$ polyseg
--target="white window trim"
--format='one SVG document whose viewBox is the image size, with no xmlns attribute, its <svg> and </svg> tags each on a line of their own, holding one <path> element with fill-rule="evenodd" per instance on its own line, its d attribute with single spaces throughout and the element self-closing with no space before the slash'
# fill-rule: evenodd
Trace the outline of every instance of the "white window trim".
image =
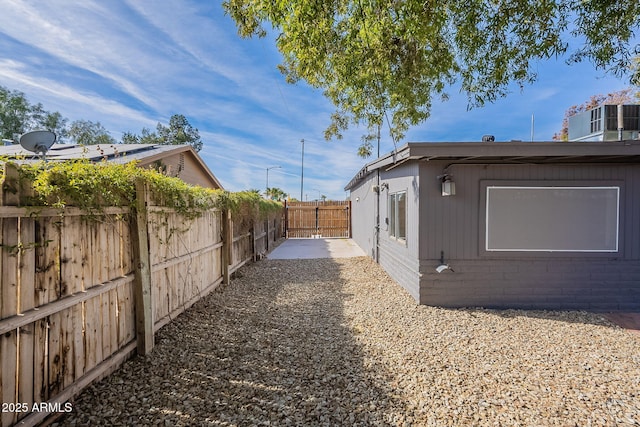
<svg viewBox="0 0 640 427">
<path fill-rule="evenodd" d="M 615 253 L 619 252 L 620 230 L 620 186 L 512 186 L 488 185 L 486 189 L 485 218 L 485 251 L 490 252 L 573 252 L 596 253 Z M 590 189 L 607 190 L 616 190 L 616 214 L 615 237 L 615 249 L 530 249 L 500 248 L 489 248 L 489 225 L 490 189 L 520 189 L 527 190 L 532 189 L 555 190 L 586 190 Z"/>
<path fill-rule="evenodd" d="M 390 239 L 406 244 L 407 240 L 407 227 L 408 223 L 407 218 L 408 214 L 407 197 L 408 194 L 407 189 L 389 193 L 387 198 L 388 202 L 388 215 L 390 223 L 388 229 L 388 234 Z M 398 195 L 404 194 L 405 206 L 405 237 L 398 237 L 399 231 L 399 227 L 398 202 Z M 394 226 L 392 231 L 391 222 L 392 215 L 395 220 L 393 224 Z M 390 203 L 392 194 L 394 196 L 394 200 L 393 207 L 391 203 Z"/>
</svg>

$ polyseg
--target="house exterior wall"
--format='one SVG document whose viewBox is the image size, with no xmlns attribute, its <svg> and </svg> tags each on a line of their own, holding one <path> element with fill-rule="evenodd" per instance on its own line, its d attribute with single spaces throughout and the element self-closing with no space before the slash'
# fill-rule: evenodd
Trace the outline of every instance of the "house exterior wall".
<svg viewBox="0 0 640 427">
<path fill-rule="evenodd" d="M 376 245 L 375 218 L 377 194 L 372 190 L 372 186 L 376 184 L 376 173 L 371 173 L 355 187 L 350 190 L 352 234 L 352 238 L 363 250 L 371 258 L 376 259 L 375 249 Z"/>
<path fill-rule="evenodd" d="M 418 233 L 420 221 L 418 217 L 419 189 L 418 165 L 414 163 L 397 167 L 388 171 L 381 170 L 380 174 L 381 192 L 377 193 L 372 189 L 377 183 L 377 172 L 372 172 L 356 186 L 351 189 L 352 213 L 352 239 L 372 258 L 377 259 L 379 263 L 392 278 L 403 287 L 418 301 L 420 280 L 419 275 L 419 259 L 418 254 L 419 244 Z M 406 231 L 406 240 L 399 240 L 391 236 L 389 232 L 389 194 L 406 191 L 407 212 Z M 380 212 L 379 250 L 376 254 L 376 213 L 379 202 Z"/>
<path fill-rule="evenodd" d="M 147 166 L 155 168 L 159 167 L 169 176 L 178 177 L 187 183 L 193 185 L 198 185 L 207 188 L 218 188 L 218 186 L 212 181 L 210 177 L 202 168 L 198 161 L 192 156 L 190 152 L 186 151 L 178 153 L 168 154 L 159 160 L 150 162 L 141 162 L 141 166 Z"/>
<path fill-rule="evenodd" d="M 443 161 L 419 162 L 421 185 L 420 199 L 419 268 L 421 274 L 419 299 L 422 304 L 452 307 L 475 306 L 494 308 L 565 309 L 585 309 L 599 311 L 640 310 L 640 197 L 634 196 L 640 193 L 640 165 L 609 164 L 515 165 L 485 164 L 481 165 L 451 164 Z M 618 250 L 612 253 L 550 252 L 489 252 L 485 250 L 484 239 L 485 203 L 484 190 L 488 182 L 504 185 L 541 186 L 620 186 Z M 446 167 L 456 183 L 456 196 L 441 197 L 439 183 L 436 178 Z M 434 268 L 440 263 L 441 251 L 445 260 L 454 270 L 437 273 Z"/>
<path fill-rule="evenodd" d="M 413 161 L 386 171 L 381 171 L 380 179 L 383 186 L 380 199 L 380 213 L 381 219 L 379 245 L 380 243 L 379 263 L 392 278 L 402 286 L 418 301 L 420 289 L 419 260 L 419 241 L 420 219 L 418 215 L 419 211 L 419 165 Z M 406 191 L 406 240 L 401 240 L 391 236 L 389 228 L 389 195 Z"/>
</svg>

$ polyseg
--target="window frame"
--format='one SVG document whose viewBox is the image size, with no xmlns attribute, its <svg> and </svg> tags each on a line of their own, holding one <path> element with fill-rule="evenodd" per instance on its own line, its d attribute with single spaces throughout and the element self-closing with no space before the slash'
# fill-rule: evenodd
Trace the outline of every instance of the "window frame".
<svg viewBox="0 0 640 427">
<path fill-rule="evenodd" d="M 533 180 L 529 181 L 491 180 L 480 180 L 480 222 L 478 232 L 478 244 L 479 255 L 484 258 L 544 257 L 552 255 L 556 257 L 608 257 L 624 257 L 625 239 L 624 231 L 625 217 L 625 181 L 613 180 L 558 181 L 554 180 L 545 181 Z M 617 192 L 616 246 L 615 250 L 586 250 L 582 249 L 570 250 L 546 249 L 511 249 L 505 250 L 488 247 L 488 207 L 487 203 L 488 187 L 532 188 L 533 187 L 554 189 L 555 188 L 616 188 Z"/>
<path fill-rule="evenodd" d="M 389 220 L 388 229 L 388 234 L 391 239 L 399 242 L 406 243 L 407 239 L 407 217 L 408 213 L 407 208 L 407 189 L 388 193 L 388 216 Z M 400 200 L 402 200 L 404 207 L 404 213 L 402 221 L 400 217 Z M 401 235 L 401 229 L 404 225 L 403 235 Z"/>
</svg>

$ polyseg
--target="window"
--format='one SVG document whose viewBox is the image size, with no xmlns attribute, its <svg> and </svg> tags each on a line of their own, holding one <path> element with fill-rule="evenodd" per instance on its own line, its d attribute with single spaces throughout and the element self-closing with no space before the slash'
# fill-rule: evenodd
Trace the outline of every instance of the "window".
<svg viewBox="0 0 640 427">
<path fill-rule="evenodd" d="M 486 186 L 486 220 L 485 251 L 587 252 L 618 252 L 619 215 L 619 204 L 620 188 L 616 186 L 608 187 L 542 187 Z"/>
<path fill-rule="evenodd" d="M 390 236 L 400 240 L 406 240 L 406 218 L 407 214 L 406 209 L 406 191 L 389 194 L 389 234 Z"/>
</svg>

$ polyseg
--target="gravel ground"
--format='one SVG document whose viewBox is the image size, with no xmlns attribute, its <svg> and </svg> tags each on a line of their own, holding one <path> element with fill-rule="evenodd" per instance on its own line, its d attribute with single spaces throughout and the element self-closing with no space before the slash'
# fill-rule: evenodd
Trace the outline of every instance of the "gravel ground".
<svg viewBox="0 0 640 427">
<path fill-rule="evenodd" d="M 157 333 L 153 355 L 133 358 L 111 376 L 87 389 L 75 400 L 73 413 L 57 421 L 57 425 L 234 425 L 311 425 L 526 426 L 640 426 L 640 337 L 616 327 L 598 315 L 581 312 L 501 311 L 478 309 L 455 310 L 420 306 L 368 258 L 303 260 L 267 260 L 244 267 L 231 285 L 217 290 Z"/>
</svg>

